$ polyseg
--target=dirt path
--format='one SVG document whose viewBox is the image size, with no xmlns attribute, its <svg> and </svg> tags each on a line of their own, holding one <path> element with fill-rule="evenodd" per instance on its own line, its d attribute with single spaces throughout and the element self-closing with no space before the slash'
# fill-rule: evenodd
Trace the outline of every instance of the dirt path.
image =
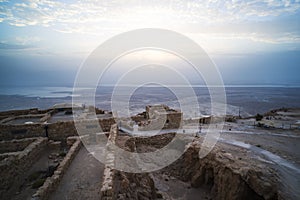
<svg viewBox="0 0 300 200">
<path fill-rule="evenodd" d="M 78 199 L 79 200 L 83 199 L 96 200 L 100 199 L 100 191 L 102 180 L 104 165 L 97 160 L 87 151 L 85 147 L 82 147 L 71 164 L 69 168 L 64 176 L 57 189 L 52 194 L 49 199 L 52 200 L 74 200 Z"/>
</svg>

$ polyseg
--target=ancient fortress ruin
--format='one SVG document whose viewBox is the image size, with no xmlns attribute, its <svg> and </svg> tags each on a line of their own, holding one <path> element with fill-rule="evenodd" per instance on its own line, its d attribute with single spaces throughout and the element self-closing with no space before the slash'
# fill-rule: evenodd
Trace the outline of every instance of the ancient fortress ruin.
<svg viewBox="0 0 300 200">
<path fill-rule="evenodd" d="M 82 144 L 82 140 L 88 140 L 92 137 L 96 137 L 93 145 L 102 142 L 96 139 L 99 134 L 106 135 L 108 139 L 107 148 L 113 144 L 129 152 L 147 152 L 162 148 L 172 140 L 175 134 L 172 130 L 183 128 L 185 122 L 180 111 L 174 110 L 164 105 L 147 106 L 146 111 L 131 118 L 118 120 L 114 119 L 111 113 L 90 107 L 77 106 L 77 110 L 83 113 L 96 112 L 97 120 L 103 129 L 101 133 L 88 134 L 84 138 L 80 138 L 77 134 L 73 119 L 72 105 L 62 104 L 47 110 L 34 109 L 0 112 L 0 171 L 1 175 L 0 190 L 0 199 L 22 198 L 41 199 L 49 199 L 59 186 L 61 181 L 81 148 L 85 148 Z M 219 144 L 204 158 L 200 159 L 198 153 L 204 138 L 197 137 L 185 147 L 185 153 L 175 162 L 161 170 L 149 173 L 128 173 L 120 171 L 114 169 L 115 155 L 111 151 L 106 155 L 107 163 L 103 164 L 101 186 L 96 188 L 96 195 L 92 199 L 176 199 L 176 193 L 185 194 L 184 199 L 226 199 L 230 200 L 247 199 L 283 199 L 279 188 L 276 173 L 264 163 L 249 157 L 247 151 L 239 148 L 224 144 Z M 163 130 L 171 130 L 158 135 L 148 137 L 131 134 L 135 125 L 139 131 L 149 131 L 161 126 Z M 210 117 L 203 117 L 193 121 L 198 123 L 205 124 L 210 122 Z M 163 119 L 163 124 L 157 123 Z M 35 169 L 43 169 L 36 172 Z M 168 190 L 166 186 L 173 191 Z"/>
</svg>

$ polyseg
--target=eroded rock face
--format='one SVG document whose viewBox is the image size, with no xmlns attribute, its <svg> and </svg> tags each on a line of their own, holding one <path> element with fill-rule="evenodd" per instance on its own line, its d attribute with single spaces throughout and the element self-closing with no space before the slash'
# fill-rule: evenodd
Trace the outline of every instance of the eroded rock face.
<svg viewBox="0 0 300 200">
<path fill-rule="evenodd" d="M 116 176 L 115 180 L 117 191 L 115 195 L 115 199 L 136 199 L 145 200 L 156 199 L 156 192 L 153 179 L 150 177 L 148 173 L 141 174 L 137 174 L 121 172 L 119 171 Z"/>
<path fill-rule="evenodd" d="M 230 200 L 239 199 L 278 199 L 276 179 L 274 172 L 263 164 L 246 157 L 238 157 L 244 154 L 240 152 L 234 155 L 223 150 L 219 147 L 217 147 L 203 159 L 199 159 L 198 154 L 200 147 L 199 143 L 192 143 L 181 158 L 171 165 L 163 170 L 183 181 L 190 181 L 192 187 L 208 187 L 210 188 L 213 199 L 226 199 Z"/>
</svg>

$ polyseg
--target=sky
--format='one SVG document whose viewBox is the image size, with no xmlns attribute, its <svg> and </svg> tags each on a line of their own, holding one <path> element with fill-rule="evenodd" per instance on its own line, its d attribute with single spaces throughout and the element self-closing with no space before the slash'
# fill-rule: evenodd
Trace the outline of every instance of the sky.
<svg viewBox="0 0 300 200">
<path fill-rule="evenodd" d="M 141 28 L 159 28 L 173 30 L 190 38 L 199 44 L 208 54 L 220 70 L 225 84 L 277 85 L 300 86 L 300 0 L 289 1 L 265 0 L 255 0 L 241 1 L 237 0 L 225 1 L 210 0 L 206 1 L 186 0 L 130 0 L 126 1 L 108 0 L 86 0 L 82 1 L 70 0 L 59 1 L 43 0 L 13 1 L 0 0 L 0 86 L 19 85 L 43 85 L 47 86 L 72 85 L 78 69 L 90 53 L 103 42 L 110 38 L 123 32 Z M 198 80 L 192 80 L 196 84 Z"/>
</svg>

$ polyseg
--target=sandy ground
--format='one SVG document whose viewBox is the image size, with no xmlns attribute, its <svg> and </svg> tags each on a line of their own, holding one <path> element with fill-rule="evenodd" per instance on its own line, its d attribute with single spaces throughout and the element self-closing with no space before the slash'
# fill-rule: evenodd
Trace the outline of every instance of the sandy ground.
<svg viewBox="0 0 300 200">
<path fill-rule="evenodd" d="M 80 200 L 84 199 L 93 200 L 99 199 L 101 186 L 103 175 L 104 165 L 97 160 L 90 154 L 88 152 L 85 147 L 82 147 L 71 164 L 69 168 L 65 174 L 57 189 L 52 194 L 49 199 L 52 200 Z"/>
<path fill-rule="evenodd" d="M 209 189 L 204 187 L 196 188 L 191 188 L 190 183 L 179 180 L 174 177 L 159 173 L 152 173 L 153 181 L 154 179 L 155 186 L 163 196 L 163 199 L 169 200 L 173 199 L 180 200 L 197 200 L 201 199 L 206 200 L 211 199 L 211 197 Z"/>
<path fill-rule="evenodd" d="M 268 129 L 249 126 L 239 123 L 226 123 L 226 125 L 222 132 L 220 136 L 225 139 L 230 140 L 234 140 L 241 141 L 245 143 L 253 145 L 271 152 L 291 162 L 300 166 L 300 153 L 299 149 L 300 143 L 300 130 L 295 130 L 273 129 Z M 230 126 L 231 130 L 228 129 Z"/>
</svg>

